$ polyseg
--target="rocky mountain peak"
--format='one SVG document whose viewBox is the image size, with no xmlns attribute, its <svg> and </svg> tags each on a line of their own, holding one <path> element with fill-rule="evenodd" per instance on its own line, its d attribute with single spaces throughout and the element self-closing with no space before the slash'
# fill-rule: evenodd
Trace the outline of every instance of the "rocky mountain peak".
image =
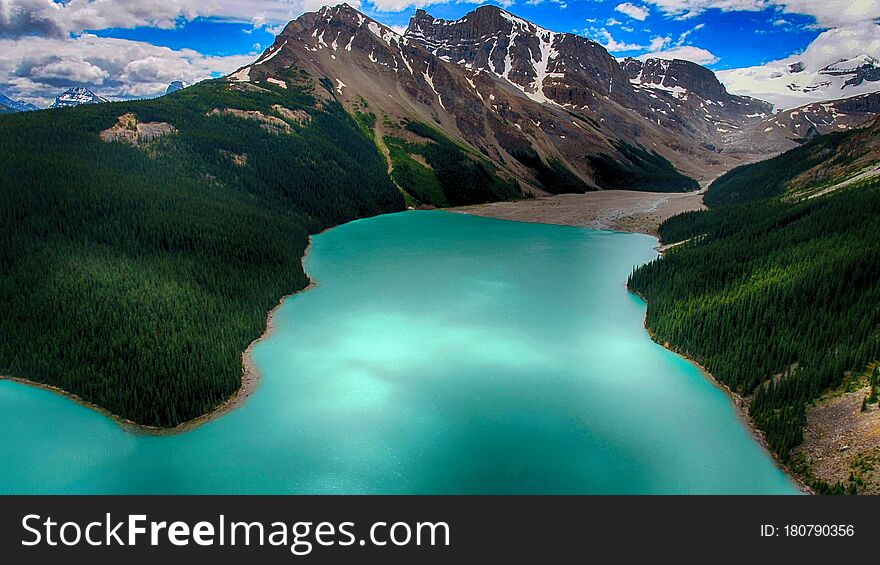
<svg viewBox="0 0 880 565">
<path fill-rule="evenodd" d="M 578 35 L 553 32 L 509 13 L 495 6 L 483 6 L 454 21 L 434 18 L 421 9 L 411 20 L 404 36 L 442 59 L 478 71 L 486 71 L 504 80 L 530 98 L 541 103 L 571 104 L 580 107 L 589 106 L 596 94 L 622 101 L 632 95 L 632 90 L 625 75 L 615 60 L 598 44 Z"/>
<path fill-rule="evenodd" d="M 55 108 L 71 107 L 86 104 L 92 104 L 108 102 L 106 98 L 100 97 L 84 86 L 76 86 L 70 88 L 60 95 L 50 107 Z"/>
<path fill-rule="evenodd" d="M 710 69 L 689 61 L 680 59 L 669 60 L 657 58 L 650 58 L 644 61 L 628 58 L 622 64 L 630 80 L 635 84 L 665 89 L 675 92 L 691 92 L 706 100 L 723 101 L 729 97 L 728 92 Z"/>
</svg>

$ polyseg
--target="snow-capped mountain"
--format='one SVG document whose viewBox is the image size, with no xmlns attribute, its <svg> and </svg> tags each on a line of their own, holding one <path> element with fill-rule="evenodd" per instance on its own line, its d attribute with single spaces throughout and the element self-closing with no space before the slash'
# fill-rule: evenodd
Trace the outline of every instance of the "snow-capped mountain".
<svg viewBox="0 0 880 565">
<path fill-rule="evenodd" d="M 533 192 L 540 193 L 547 166 L 577 178 L 586 187 L 604 187 L 603 166 L 620 172 L 658 164 L 665 158 L 686 175 L 706 180 L 740 163 L 767 157 L 767 149 L 759 150 L 743 140 L 764 134 L 756 126 L 772 116 L 772 106 L 762 100 L 730 93 L 711 70 L 686 60 L 618 61 L 600 45 L 577 34 L 552 32 L 494 6 L 481 6 L 458 20 L 441 20 L 419 9 L 402 35 L 344 4 L 304 14 L 288 24 L 274 42 L 255 62 L 226 77 L 233 87 L 245 90 L 289 88 L 305 79 L 322 84 L 327 96 L 336 99 L 353 112 L 362 112 L 365 104 L 376 117 L 376 140 L 401 124 L 418 120 L 469 146 Z M 825 70 L 830 73 L 851 72 L 845 64 Z M 849 121 L 828 123 L 832 129 Z M 790 138 L 782 137 L 779 144 L 792 143 Z"/>
<path fill-rule="evenodd" d="M 860 54 L 856 56 L 818 59 L 814 56 L 808 61 L 788 59 L 759 67 L 720 71 L 718 75 L 731 91 L 756 96 L 774 103 L 780 109 L 789 109 L 811 102 L 837 99 L 880 91 L 880 61 L 872 55 Z"/>
<path fill-rule="evenodd" d="M 663 165 L 663 157 L 692 176 L 707 177 L 729 157 L 709 147 L 718 134 L 701 117 L 690 120 L 687 128 L 680 125 L 681 118 L 652 111 L 652 105 L 667 107 L 665 103 L 635 89 L 618 63 L 601 45 L 577 35 L 551 32 L 493 6 L 484 6 L 453 22 L 439 20 L 422 11 L 417 12 L 403 36 L 344 4 L 305 14 L 290 23 L 256 62 L 233 73 L 227 79 L 239 88 L 288 88 L 307 73 L 353 112 L 365 101 L 373 114 L 389 118 L 377 120 L 377 139 L 381 139 L 386 124 L 416 120 L 443 131 L 448 137 L 462 141 L 533 192 L 541 192 L 547 167 L 555 167 L 557 174 L 578 179 L 586 188 L 608 185 L 597 176 L 597 166 L 620 171 Z"/>
<path fill-rule="evenodd" d="M 39 109 L 37 106 L 23 101 L 15 101 L 0 93 L 0 113 L 35 111 Z"/>
<path fill-rule="evenodd" d="M 85 104 L 92 104 L 108 102 L 108 100 L 95 94 L 87 88 L 82 86 L 78 86 L 70 88 L 56 98 L 54 103 L 49 107 L 54 108 L 74 107 Z"/>
<path fill-rule="evenodd" d="M 178 81 L 172 81 L 168 86 L 166 90 L 165 95 L 167 95 L 177 91 L 182 90 L 189 86 L 187 82 L 176 80 Z"/>
<path fill-rule="evenodd" d="M 705 139 L 712 147 L 721 148 L 728 133 L 739 130 L 772 114 L 772 104 L 750 97 L 730 94 L 710 69 L 686 60 L 650 58 L 644 61 L 626 57 L 621 63 L 633 87 L 652 98 L 651 112 L 662 113 L 666 117 L 674 116 L 684 128 L 695 128 L 699 131 L 706 129 Z"/>
<path fill-rule="evenodd" d="M 459 64 L 470 70 L 487 72 L 506 81 L 537 102 L 550 102 L 588 107 L 595 95 L 625 99 L 632 93 L 626 88 L 614 89 L 615 81 L 622 86 L 626 84 L 626 78 L 620 68 L 606 50 L 596 43 L 578 35 L 553 32 L 493 6 L 482 6 L 458 20 L 452 21 L 437 19 L 423 10 L 417 10 L 404 36 L 419 43 L 433 54 L 448 62 Z M 584 97 L 580 94 L 588 88 L 594 95 Z"/>
</svg>

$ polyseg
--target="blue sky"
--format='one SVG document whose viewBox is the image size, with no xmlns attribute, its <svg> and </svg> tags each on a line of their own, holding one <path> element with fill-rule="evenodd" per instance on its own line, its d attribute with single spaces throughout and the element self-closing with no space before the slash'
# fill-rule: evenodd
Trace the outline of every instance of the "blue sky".
<svg viewBox="0 0 880 565">
<path fill-rule="evenodd" d="M 306 11 L 318 10 L 324 0 L 3 0 L 0 4 L 0 93 L 45 106 L 65 87 L 82 84 L 111 99 L 160 95 L 171 80 L 195 81 L 231 72 L 251 61 L 268 46 L 285 23 Z M 835 60 L 863 53 L 880 58 L 880 0 L 497 0 L 508 11 L 552 30 L 577 33 L 596 40 L 617 56 L 684 58 L 714 68 L 730 90 L 760 94 L 770 83 L 777 92 L 785 92 L 786 84 L 778 84 L 778 69 L 803 56 L 814 71 Z M 437 18 L 456 19 L 480 5 L 466 0 L 348 0 L 378 21 L 402 30 L 417 6 L 424 7 Z"/>
<path fill-rule="evenodd" d="M 649 4 L 633 2 L 582 0 L 570 0 L 564 4 L 548 1 L 537 3 L 526 2 L 505 6 L 508 11 L 552 30 L 578 33 L 612 47 L 619 45 L 613 52 L 620 56 L 633 56 L 649 52 L 652 40 L 656 41 L 655 46 L 668 37 L 666 48 L 689 45 L 704 49 L 715 56 L 698 61 L 716 70 L 759 65 L 801 51 L 821 33 L 813 17 L 797 14 L 783 14 L 774 6 L 755 12 L 709 9 L 696 16 L 685 19 L 671 17 Z M 174 28 L 139 27 L 131 29 L 114 28 L 88 31 L 100 36 L 142 41 L 175 49 L 190 48 L 206 54 L 224 56 L 258 51 L 270 45 L 274 36 L 266 27 L 255 28 L 251 23 L 232 22 L 211 18 L 198 18 L 189 22 L 180 18 Z M 360 7 L 364 12 L 384 24 L 405 28 L 415 8 L 410 6 L 398 11 L 379 10 L 374 4 L 365 3 Z M 436 18 L 457 19 L 474 9 L 477 4 L 451 2 L 430 5 L 425 8 Z M 635 6 L 635 10 L 616 7 L 627 4 Z M 648 11 L 642 21 L 642 10 Z"/>
</svg>

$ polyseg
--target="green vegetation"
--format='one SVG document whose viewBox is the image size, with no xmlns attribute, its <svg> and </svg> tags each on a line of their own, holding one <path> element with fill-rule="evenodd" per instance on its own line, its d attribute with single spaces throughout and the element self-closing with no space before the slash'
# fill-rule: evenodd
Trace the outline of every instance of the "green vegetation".
<svg viewBox="0 0 880 565">
<path fill-rule="evenodd" d="M 552 194 L 577 193 L 583 193 L 590 190 L 586 183 L 559 161 L 554 159 L 546 163 L 530 146 L 524 150 L 516 151 L 510 154 L 521 163 L 535 171 L 535 176 L 542 189 Z"/>
<path fill-rule="evenodd" d="M 749 412 L 757 426 L 765 432 L 771 448 L 784 460 L 789 460 L 791 449 L 801 442 L 806 406 L 827 390 L 841 386 L 849 372 L 862 372 L 880 353 L 880 181 L 873 181 L 820 198 L 788 203 L 777 198 L 751 202 L 753 194 L 745 197 L 746 203 L 673 217 L 660 230 L 663 243 L 686 242 L 631 275 L 628 286 L 648 300 L 647 324 L 655 338 L 706 366 L 718 379 L 743 395 L 754 394 Z M 762 163 L 738 172 L 739 178 L 755 178 L 770 165 Z M 776 163 L 792 163 L 802 148 L 798 148 Z M 820 137 L 819 145 L 830 143 Z M 779 180 L 789 173 L 775 175 Z"/>
<path fill-rule="evenodd" d="M 228 84 L 213 80 L 156 100 L 84 106 L 73 109 L 9 115 L 0 119 L 0 325 L 0 374 L 21 377 L 60 387 L 137 423 L 169 427 L 206 413 L 232 395 L 241 383 L 241 353 L 264 329 L 266 313 L 283 296 L 308 284 L 300 262 L 309 234 L 352 219 L 404 209 L 403 198 L 387 175 L 386 164 L 362 128 L 337 102 L 316 100 L 307 89 Z M 170 122 L 178 131 L 140 146 L 99 140 L 99 133 L 130 111 L 142 121 Z M 256 111 L 288 122 L 290 133 L 273 132 L 258 120 L 226 114 L 208 115 L 214 108 Z M 276 105 L 299 113 L 279 111 Z"/>
<path fill-rule="evenodd" d="M 666 159 L 654 151 L 650 152 L 639 146 L 634 146 L 624 142 L 617 142 L 616 147 L 625 160 L 620 160 L 611 155 L 601 154 L 589 158 L 594 171 L 594 181 L 604 189 L 668 192 L 686 192 L 700 189 L 697 181 L 681 173 Z"/>
<path fill-rule="evenodd" d="M 425 142 L 413 141 L 398 136 L 388 135 L 383 139 L 389 150 L 393 167 L 392 176 L 397 184 L 419 203 L 440 207 L 466 205 L 521 198 L 521 192 L 516 182 L 500 179 L 495 167 L 481 156 L 470 152 L 441 133 L 426 125 L 418 122 L 407 122 L 404 127 L 408 132 L 426 140 Z"/>
</svg>

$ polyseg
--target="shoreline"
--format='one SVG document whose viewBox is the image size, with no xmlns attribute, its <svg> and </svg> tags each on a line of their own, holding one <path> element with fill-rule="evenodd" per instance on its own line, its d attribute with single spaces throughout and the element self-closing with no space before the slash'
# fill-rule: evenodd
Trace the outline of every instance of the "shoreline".
<svg viewBox="0 0 880 565">
<path fill-rule="evenodd" d="M 303 270 L 310 282 L 303 288 L 283 296 L 273 308 L 267 313 L 265 329 L 261 335 L 251 342 L 242 354 L 242 369 L 241 386 L 229 397 L 209 412 L 172 427 L 161 427 L 144 425 L 119 416 L 100 406 L 56 386 L 20 377 L 0 375 L 0 379 L 52 392 L 68 399 L 85 408 L 90 409 L 110 419 L 120 426 L 124 431 L 135 434 L 156 436 L 173 435 L 190 431 L 221 417 L 243 405 L 259 386 L 262 376 L 257 369 L 253 357 L 253 349 L 264 340 L 269 338 L 275 332 L 274 316 L 288 298 L 315 288 L 318 284 L 306 274 L 305 262 L 311 250 L 314 235 L 309 235 L 308 242 L 301 259 Z"/>
<path fill-rule="evenodd" d="M 765 452 L 771 457 L 778 468 L 786 474 L 802 493 L 812 495 L 817 494 L 808 484 L 773 452 L 769 445 L 764 432 L 755 425 L 748 411 L 748 400 L 740 394 L 732 390 L 729 386 L 718 379 L 704 366 L 700 362 L 677 350 L 667 343 L 661 343 L 655 336 L 652 330 L 647 326 L 646 317 L 643 325 L 651 340 L 665 349 L 698 368 L 702 376 L 713 385 L 726 393 L 732 404 L 738 418 L 748 430 L 752 436 Z M 628 292 L 638 297 L 647 304 L 649 303 L 642 295 L 627 288 Z"/>
<path fill-rule="evenodd" d="M 738 418 L 746 427 L 757 442 L 772 458 L 778 468 L 786 474 L 803 494 L 816 495 L 815 491 L 796 473 L 771 450 L 765 435 L 754 423 L 748 411 L 748 402 L 746 398 L 730 389 L 729 386 L 719 380 L 701 364 L 695 360 L 655 340 L 659 345 L 697 367 L 702 375 L 711 383 L 725 392 L 731 401 Z M 648 332 L 653 341 L 653 336 L 649 330 Z"/>
</svg>

